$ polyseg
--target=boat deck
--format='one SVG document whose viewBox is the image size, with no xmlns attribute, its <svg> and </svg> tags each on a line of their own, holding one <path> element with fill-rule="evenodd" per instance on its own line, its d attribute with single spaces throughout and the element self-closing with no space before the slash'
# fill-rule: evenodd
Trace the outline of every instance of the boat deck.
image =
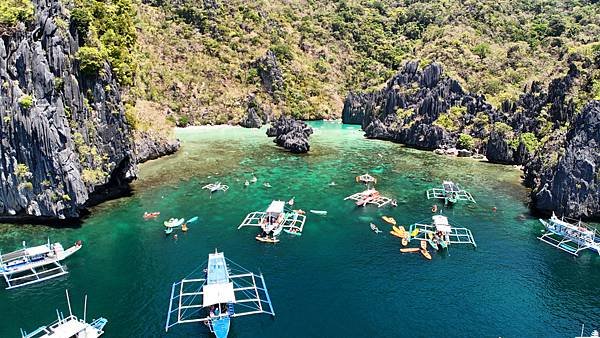
<svg viewBox="0 0 600 338">
<path fill-rule="evenodd" d="M 380 208 L 392 202 L 392 200 L 393 199 L 379 195 L 378 196 L 371 199 L 370 199 L 364 203 L 364 205 L 368 204 L 372 204 L 378 206 L 376 207 Z M 357 202 L 363 200 L 368 197 L 365 193 L 367 191 L 362 191 L 364 192 L 359 192 L 346 197 L 344 200 L 352 200 Z"/>
<path fill-rule="evenodd" d="M 211 262 L 220 266 L 210 269 L 211 257 L 206 268 L 207 276 L 195 273 L 203 270 L 201 266 L 184 279 L 172 285 L 170 301 L 165 331 L 178 324 L 200 322 L 207 323 L 223 318 L 229 318 L 257 314 L 264 314 L 275 315 L 265 282 L 262 274 L 258 275 L 251 272 L 224 257 L 221 252 L 221 257 Z M 215 316 L 210 317 L 205 299 L 220 296 L 206 294 L 212 292 L 214 288 L 205 288 L 215 277 L 211 274 L 216 272 L 217 279 L 222 281 L 223 271 L 227 272 L 228 279 L 223 284 L 229 284 L 233 285 L 234 300 L 227 303 L 227 311 Z M 221 267 L 223 262 L 227 263 L 225 268 Z M 194 278 L 195 274 L 200 276 Z"/>
<path fill-rule="evenodd" d="M 96 328 L 91 325 L 79 320 L 74 316 L 72 315 L 48 326 L 41 327 L 34 331 L 23 336 L 23 338 L 64 338 L 80 336 L 90 338 L 100 337 L 103 333 L 103 331 Z"/>
<path fill-rule="evenodd" d="M 285 212 L 283 219 L 281 222 L 282 229 L 286 229 L 290 230 L 294 229 L 297 231 L 302 232 L 306 219 L 305 215 L 294 212 Z M 242 223 L 238 227 L 239 230 L 243 227 L 248 226 L 262 227 L 261 222 L 263 218 L 267 216 L 267 212 L 252 212 L 246 216 Z"/>
<path fill-rule="evenodd" d="M 473 245 L 473 248 L 477 246 L 471 231 L 469 229 L 460 227 L 454 227 L 452 226 L 449 233 L 447 235 L 448 240 L 450 244 L 468 244 Z M 415 240 L 427 240 L 429 234 L 434 234 L 436 231 L 436 226 L 431 224 L 416 223 L 411 225 L 410 224 L 409 233 L 411 233 L 418 228 L 419 230 L 418 234 L 414 237 L 409 235 L 408 241 Z"/>
</svg>

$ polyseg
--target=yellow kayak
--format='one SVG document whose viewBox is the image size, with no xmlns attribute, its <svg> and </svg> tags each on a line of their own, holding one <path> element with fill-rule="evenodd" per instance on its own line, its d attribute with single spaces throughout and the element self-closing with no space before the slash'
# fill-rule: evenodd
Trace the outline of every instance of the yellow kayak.
<svg viewBox="0 0 600 338">
<path fill-rule="evenodd" d="M 396 225 L 397 224 L 395 219 L 389 216 L 382 216 L 382 219 L 387 222 L 393 225 Z"/>
<path fill-rule="evenodd" d="M 427 250 L 423 249 L 420 250 L 421 253 L 426 259 L 431 260 L 432 258 L 430 254 Z"/>
<path fill-rule="evenodd" d="M 434 236 L 433 233 L 428 233 L 428 237 L 429 239 L 433 239 Z"/>
<path fill-rule="evenodd" d="M 402 248 L 399 250 L 403 253 L 413 253 L 418 252 L 421 250 L 418 248 Z"/>
<path fill-rule="evenodd" d="M 420 230 L 419 228 L 415 228 L 411 233 L 411 237 L 413 237 L 417 236 Z"/>
</svg>

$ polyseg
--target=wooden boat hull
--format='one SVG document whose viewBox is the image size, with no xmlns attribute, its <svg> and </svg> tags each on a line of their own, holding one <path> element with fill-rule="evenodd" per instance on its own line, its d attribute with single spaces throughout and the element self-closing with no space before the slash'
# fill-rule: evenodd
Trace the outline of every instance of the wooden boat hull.
<svg viewBox="0 0 600 338">
<path fill-rule="evenodd" d="M 277 243 L 281 240 L 277 239 L 266 238 L 258 236 L 256 238 L 257 242 L 258 241 L 266 243 Z"/>
<path fill-rule="evenodd" d="M 431 260 L 432 258 L 430 253 L 425 249 L 421 249 L 420 251 L 421 253 L 426 259 Z"/>
</svg>

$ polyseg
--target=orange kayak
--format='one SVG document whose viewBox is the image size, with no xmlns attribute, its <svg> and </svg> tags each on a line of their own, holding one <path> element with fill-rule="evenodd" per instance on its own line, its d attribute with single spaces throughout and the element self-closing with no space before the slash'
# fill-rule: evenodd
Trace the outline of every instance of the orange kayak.
<svg viewBox="0 0 600 338">
<path fill-rule="evenodd" d="M 426 250 L 427 248 L 427 241 L 423 240 L 420 241 L 420 246 L 422 250 Z"/>
<path fill-rule="evenodd" d="M 423 249 L 420 250 L 421 253 L 426 259 L 431 260 L 432 258 L 430 254 L 427 250 Z"/>
<path fill-rule="evenodd" d="M 408 245 L 408 241 L 406 237 L 403 237 L 402 240 L 402 244 L 403 246 L 407 246 Z"/>
<path fill-rule="evenodd" d="M 404 236 L 394 231 L 390 231 L 390 234 L 397 237 L 402 238 L 404 238 Z"/>
<path fill-rule="evenodd" d="M 413 253 L 418 252 L 421 250 L 418 248 L 402 248 L 399 250 L 403 253 Z"/>
<path fill-rule="evenodd" d="M 405 230 L 403 226 L 399 227 L 398 227 L 394 225 L 393 227 L 392 227 L 395 232 L 401 235 L 404 235 L 406 231 Z"/>
<path fill-rule="evenodd" d="M 397 224 L 395 219 L 389 216 L 382 216 L 382 219 L 388 223 L 393 224 L 391 225 L 395 225 Z"/>
</svg>

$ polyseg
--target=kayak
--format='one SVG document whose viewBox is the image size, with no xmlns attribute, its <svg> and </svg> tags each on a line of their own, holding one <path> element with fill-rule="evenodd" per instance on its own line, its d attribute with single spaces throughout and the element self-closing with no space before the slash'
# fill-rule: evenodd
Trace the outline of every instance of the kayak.
<svg viewBox="0 0 600 338">
<path fill-rule="evenodd" d="M 394 225 L 393 227 L 392 227 L 395 232 L 403 236 L 404 236 L 406 232 L 403 226 L 398 227 Z"/>
<path fill-rule="evenodd" d="M 425 249 L 421 249 L 420 251 L 421 253 L 426 259 L 431 260 L 432 258 L 429 252 Z"/>
<path fill-rule="evenodd" d="M 173 228 L 168 228 L 164 230 L 166 235 L 168 235 L 172 233 L 173 232 Z"/>
<path fill-rule="evenodd" d="M 183 224 L 185 220 L 182 218 L 178 219 L 172 218 L 167 221 L 164 222 L 164 226 L 169 228 L 176 227 L 177 227 Z"/>
<path fill-rule="evenodd" d="M 186 220 L 188 221 L 184 223 L 190 223 L 194 222 L 198 220 L 198 216 L 196 216 L 188 220 Z"/>
<path fill-rule="evenodd" d="M 407 246 L 408 245 L 408 241 L 406 237 L 403 237 L 402 240 L 402 244 L 403 246 Z"/>
<path fill-rule="evenodd" d="M 149 219 L 158 217 L 160 214 L 160 212 L 155 212 L 149 213 L 145 212 L 143 216 L 144 219 Z"/>
<path fill-rule="evenodd" d="M 390 234 L 397 237 L 404 239 L 404 236 L 394 231 L 390 231 Z"/>
<path fill-rule="evenodd" d="M 187 232 L 188 230 L 187 223 L 184 223 L 182 226 L 181 230 L 184 232 Z M 170 229 L 174 229 L 172 228 L 167 228 Z"/>
<path fill-rule="evenodd" d="M 261 242 L 270 243 L 278 243 L 279 241 L 279 239 L 273 239 L 266 237 L 267 238 L 258 236 L 257 235 L 256 240 L 257 240 Z"/>
<path fill-rule="evenodd" d="M 411 237 L 413 237 L 417 236 L 420 230 L 419 228 L 415 228 L 411 233 L 411 235 L 410 233 Z"/>
<path fill-rule="evenodd" d="M 289 229 L 284 229 L 283 231 L 291 235 L 300 236 L 301 236 L 301 232 L 297 231 L 296 232 L 288 230 Z"/>
<path fill-rule="evenodd" d="M 413 253 L 418 252 L 421 250 L 418 248 L 402 248 L 399 250 L 403 253 Z"/>
<path fill-rule="evenodd" d="M 421 249 L 426 250 L 427 248 L 427 242 L 425 240 L 421 240 L 420 243 L 420 245 Z"/>
<path fill-rule="evenodd" d="M 311 213 L 321 215 L 327 215 L 327 211 L 321 210 L 310 210 Z"/>
<path fill-rule="evenodd" d="M 393 225 L 396 225 L 397 224 L 395 219 L 389 216 L 382 216 L 382 219 L 387 222 Z"/>
</svg>

